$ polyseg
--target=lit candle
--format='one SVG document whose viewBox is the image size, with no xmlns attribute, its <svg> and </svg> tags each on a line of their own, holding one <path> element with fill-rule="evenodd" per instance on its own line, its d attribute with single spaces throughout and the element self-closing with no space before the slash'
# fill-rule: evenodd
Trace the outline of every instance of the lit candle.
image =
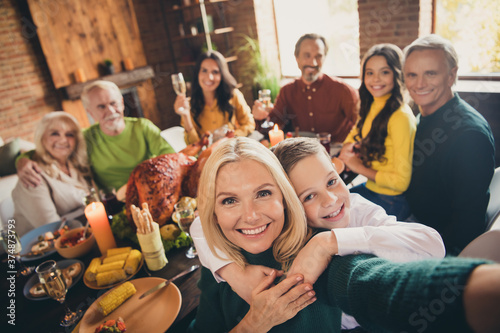
<svg viewBox="0 0 500 333">
<path fill-rule="evenodd" d="M 86 81 L 86 77 L 84 72 L 82 68 L 78 68 L 75 72 L 74 74 L 75 76 L 75 80 L 77 83 L 81 83 Z"/>
<path fill-rule="evenodd" d="M 131 58 L 125 58 L 123 62 L 124 62 L 124 64 L 125 70 L 130 71 L 134 69 L 134 66 Z"/>
<path fill-rule="evenodd" d="M 273 146 L 280 142 L 284 140 L 284 133 L 281 129 L 280 131 L 277 124 L 276 124 L 273 129 L 274 130 L 269 131 L 269 135 L 271 146 Z"/>
<path fill-rule="evenodd" d="M 85 215 L 89 223 L 92 228 L 94 234 L 100 251 L 102 255 L 105 255 L 108 249 L 112 248 L 116 248 L 116 243 L 114 237 L 112 233 L 108 219 L 104 206 L 101 202 L 91 202 L 85 209 Z"/>
</svg>

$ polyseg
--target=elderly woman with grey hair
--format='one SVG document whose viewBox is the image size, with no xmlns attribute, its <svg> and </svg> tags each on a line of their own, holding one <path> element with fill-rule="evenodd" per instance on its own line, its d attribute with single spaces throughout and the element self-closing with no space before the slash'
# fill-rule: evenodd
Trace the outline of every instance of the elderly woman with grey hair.
<svg viewBox="0 0 500 333">
<path fill-rule="evenodd" d="M 92 185 L 92 180 L 87 158 L 86 144 L 78 122 L 73 116 L 64 111 L 47 113 L 37 125 L 35 133 L 35 143 L 36 147 L 31 159 L 36 162 L 40 170 L 41 184 L 34 188 L 26 188 L 19 180 L 12 193 L 15 210 L 14 217 L 16 221 L 16 231 L 21 235 L 32 229 L 48 223 L 60 220 L 62 216 L 73 212 L 77 215 L 83 214 L 84 199 Z"/>
</svg>

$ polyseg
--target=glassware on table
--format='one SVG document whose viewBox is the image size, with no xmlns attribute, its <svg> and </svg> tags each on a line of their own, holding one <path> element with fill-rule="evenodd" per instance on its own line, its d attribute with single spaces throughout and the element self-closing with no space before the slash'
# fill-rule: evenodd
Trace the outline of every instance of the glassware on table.
<svg viewBox="0 0 500 333">
<path fill-rule="evenodd" d="M 116 192 L 114 188 L 112 188 L 105 191 L 106 190 L 100 190 L 100 198 L 102 203 L 103 203 L 108 216 L 112 216 L 122 211 L 124 204 L 117 200 Z"/>
<path fill-rule="evenodd" d="M 176 74 L 172 74 L 171 76 L 173 88 L 177 95 L 185 95 L 186 93 L 186 84 L 184 80 L 183 75 L 182 73 L 178 73 Z"/>
<path fill-rule="evenodd" d="M 50 260 L 44 262 L 37 266 L 35 270 L 39 278 L 41 284 L 47 295 L 63 304 L 65 311 L 65 315 L 63 319 L 60 323 L 61 326 L 66 327 L 73 325 L 79 320 L 82 315 L 82 311 L 74 312 L 70 310 L 65 301 L 68 287 L 67 286 L 63 275 L 55 260 Z"/>
<path fill-rule="evenodd" d="M 271 100 L 271 90 L 269 89 L 263 89 L 258 91 L 259 99 L 259 100 L 263 105 L 266 110 L 267 111 L 271 106 L 272 105 Z M 273 127 L 274 123 L 270 121 L 269 117 L 268 116 L 260 126 L 261 130 L 261 134 L 263 134 L 267 140 L 269 140 L 268 133 Z"/>
<path fill-rule="evenodd" d="M 189 229 L 195 218 L 194 209 L 189 203 L 181 201 L 174 205 L 174 209 L 175 219 L 179 226 L 179 228 L 189 236 Z M 197 253 L 193 243 L 192 243 L 190 247 L 186 252 L 186 257 L 191 259 L 197 257 Z"/>
<path fill-rule="evenodd" d="M 328 153 L 329 154 L 330 154 L 330 150 L 331 134 L 326 132 L 322 132 L 317 134 L 316 135 L 317 138 L 324 147 Z"/>
<path fill-rule="evenodd" d="M 28 276 L 33 272 L 33 268 L 25 266 L 21 259 L 20 254 L 22 250 L 22 246 L 18 236 L 14 230 L 10 229 L 1 229 L 0 234 L 2 245 L 5 251 L 8 255 L 8 258 L 13 256 L 19 265 L 20 268 L 18 272 L 19 273 L 24 276 Z M 14 269 L 14 266 L 9 263 L 9 269 Z"/>
</svg>

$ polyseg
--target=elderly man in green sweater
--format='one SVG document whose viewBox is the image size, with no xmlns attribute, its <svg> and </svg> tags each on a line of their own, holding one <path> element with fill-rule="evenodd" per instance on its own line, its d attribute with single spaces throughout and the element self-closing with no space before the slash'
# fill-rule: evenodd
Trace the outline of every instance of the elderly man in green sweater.
<svg viewBox="0 0 500 333">
<path fill-rule="evenodd" d="M 108 81 L 95 81 L 84 88 L 81 98 L 86 111 L 92 116 L 96 123 L 83 131 L 86 142 L 89 162 L 97 185 L 103 189 L 117 189 L 126 184 L 130 174 L 135 167 L 144 160 L 160 155 L 175 152 L 173 148 L 161 137 L 159 128 L 150 121 L 144 118 L 132 118 L 124 117 L 124 100 L 117 85 Z M 18 158 L 17 165 L 19 178 L 27 186 L 36 186 L 40 183 L 39 168 L 37 164 L 29 159 L 29 153 Z"/>
</svg>

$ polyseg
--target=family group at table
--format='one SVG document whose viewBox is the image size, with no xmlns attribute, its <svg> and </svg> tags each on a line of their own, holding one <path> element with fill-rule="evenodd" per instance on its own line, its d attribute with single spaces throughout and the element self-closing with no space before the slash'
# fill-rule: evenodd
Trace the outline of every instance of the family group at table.
<svg viewBox="0 0 500 333">
<path fill-rule="evenodd" d="M 419 38 L 403 51 L 393 44 L 378 44 L 369 49 L 362 60 L 361 85 L 358 91 L 343 81 L 320 72 L 328 49 L 325 39 L 320 35 L 306 34 L 296 42 L 295 57 L 303 76 L 281 88 L 274 105 L 266 106 L 256 100 L 251 109 L 239 90 L 223 56 L 214 51 L 202 54 L 196 64 L 191 98 L 179 94 L 173 106 L 184 128 L 186 144 L 195 143 L 206 133 L 226 125 L 237 137 L 225 140 L 216 147 L 203 169 L 198 190 L 199 217 L 190 229 L 204 267 L 199 285 L 202 292 L 196 319 L 189 329 L 193 331 L 338 331 L 342 329 L 360 331 L 408 331 L 425 328 L 436 332 L 499 329 L 500 309 L 488 307 L 500 299 L 500 268 L 483 260 L 441 259 L 446 255 L 456 255 L 471 241 L 485 231 L 490 182 L 494 171 L 494 143 L 490 127 L 483 117 L 451 89 L 457 80 L 458 57 L 450 42 L 436 35 Z M 145 159 L 175 152 L 160 134 L 160 129 L 147 119 L 124 117 L 124 101 L 119 89 L 113 82 L 95 81 L 84 88 L 81 99 L 86 110 L 97 123 L 82 131 L 75 118 L 65 112 L 51 112 L 40 121 L 35 134 L 36 150 L 20 156 L 17 162 L 19 182 L 13 192 L 17 225 L 20 234 L 84 208 L 82 198 L 94 187 L 106 190 L 119 188 L 126 184 L 133 169 Z M 332 163 L 329 155 L 317 140 L 305 138 L 286 139 L 270 149 L 247 137 L 266 118 L 286 129 L 330 133 L 332 141 L 344 143 L 339 156 L 348 169 L 367 178 L 366 183 L 347 189 Z M 431 319 L 418 312 L 440 297 L 450 281 L 463 288 L 447 304 L 442 314 Z M 419 109 L 417 118 L 404 99 L 407 91 Z"/>
</svg>

